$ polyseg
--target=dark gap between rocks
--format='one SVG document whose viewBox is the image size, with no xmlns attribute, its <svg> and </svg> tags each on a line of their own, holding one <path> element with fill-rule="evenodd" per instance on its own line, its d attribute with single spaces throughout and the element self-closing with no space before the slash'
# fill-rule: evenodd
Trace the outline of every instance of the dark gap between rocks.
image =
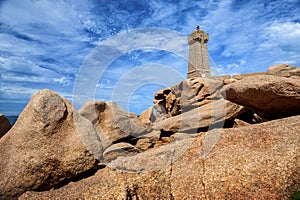
<svg viewBox="0 0 300 200">
<path fill-rule="evenodd" d="M 135 146 L 138 140 L 139 139 L 133 136 L 130 135 L 124 138 L 122 138 L 113 142 L 113 144 L 116 144 L 122 142 L 128 143 L 134 146 Z"/>
<path fill-rule="evenodd" d="M 165 137 L 169 137 L 175 133 L 171 131 L 165 131 L 162 129 L 161 128 L 160 133 L 161 131 L 160 138 Z"/>
</svg>

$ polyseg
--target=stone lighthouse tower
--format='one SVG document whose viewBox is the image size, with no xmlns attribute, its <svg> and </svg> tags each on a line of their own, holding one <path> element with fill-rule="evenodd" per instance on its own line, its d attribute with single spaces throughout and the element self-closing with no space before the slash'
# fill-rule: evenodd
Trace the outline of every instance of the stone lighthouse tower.
<svg viewBox="0 0 300 200">
<path fill-rule="evenodd" d="M 189 50 L 189 60 L 187 78 L 200 77 L 210 77 L 210 72 L 208 58 L 208 54 L 206 42 L 207 44 L 209 37 L 208 33 L 206 33 L 197 26 L 196 30 L 193 31 L 188 37 L 188 44 L 190 45 Z"/>
</svg>

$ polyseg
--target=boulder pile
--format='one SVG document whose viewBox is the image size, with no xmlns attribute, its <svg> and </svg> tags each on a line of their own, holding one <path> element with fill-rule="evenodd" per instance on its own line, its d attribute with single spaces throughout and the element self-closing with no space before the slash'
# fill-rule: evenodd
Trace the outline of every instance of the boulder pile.
<svg viewBox="0 0 300 200">
<path fill-rule="evenodd" d="M 194 78 L 185 80 L 169 88 L 160 89 L 154 96 L 153 105 L 144 111 L 139 117 L 120 108 L 116 103 L 97 100 L 86 102 L 78 112 L 70 102 L 53 91 L 43 90 L 34 95 L 11 129 L 5 127 L 5 118 L 0 114 L 0 138 L 0 199 L 290 199 L 300 184 L 300 88 L 299 69 L 286 65 L 271 66 L 267 73 L 247 75 L 222 80 L 210 78 Z"/>
<path fill-rule="evenodd" d="M 217 143 L 208 152 L 206 147 L 208 138 L 213 137 L 217 130 L 195 135 L 194 138 L 186 138 L 138 154 L 134 156 L 120 157 L 112 162 L 108 167 L 97 171 L 95 175 L 77 182 L 73 182 L 60 188 L 43 192 L 26 192 L 19 199 L 80 199 L 291 199 L 291 195 L 296 191 L 300 181 L 299 166 L 299 160 L 300 117 L 296 116 L 240 128 L 222 129 Z"/>
</svg>

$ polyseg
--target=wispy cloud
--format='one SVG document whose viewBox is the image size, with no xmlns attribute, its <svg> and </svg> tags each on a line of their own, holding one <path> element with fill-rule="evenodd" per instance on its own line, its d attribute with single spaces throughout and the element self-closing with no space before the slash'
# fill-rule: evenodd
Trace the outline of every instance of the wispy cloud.
<svg viewBox="0 0 300 200">
<path fill-rule="evenodd" d="M 181 0 L 176 2 L 159 0 L 140 1 L 136 0 L 125 1 L 72 0 L 68 1 L 60 0 L 53 1 L 48 0 L 0 1 L 0 99 L 1 105 L 9 104 L 14 106 L 0 106 L 0 112 L 6 114 L 19 112 L 35 91 L 45 88 L 54 90 L 71 99 L 74 85 L 78 77 L 82 64 L 98 44 L 117 45 L 122 54 L 107 69 L 95 85 L 96 97 L 109 100 L 113 90 L 123 75 L 140 66 L 148 66 L 152 64 L 165 66 L 177 72 L 184 78 L 187 70 L 187 62 L 178 56 L 186 43 L 186 39 L 175 38 L 171 35 L 158 36 L 155 32 L 151 35 L 140 33 L 129 37 L 125 34 L 113 44 L 111 39 L 117 34 L 129 32 L 136 28 L 157 27 L 178 31 L 185 37 L 199 24 L 211 36 L 208 45 L 211 63 L 215 63 L 217 74 L 228 74 L 266 71 L 268 66 L 281 62 L 286 62 L 300 66 L 300 24 L 300 4 L 299 0 L 251 1 L 229 0 L 203 0 L 199 1 Z M 140 112 L 142 108 L 148 107 L 150 100 L 143 102 L 142 98 L 151 99 L 140 94 L 146 89 L 137 89 L 132 94 L 129 107 L 136 104 L 136 112 Z M 137 70 L 136 79 L 145 78 L 151 86 L 150 79 L 157 80 L 154 74 L 147 77 L 139 77 L 143 72 Z M 140 88 L 147 88 L 148 92 L 156 90 L 158 86 L 153 83 L 152 87 L 144 86 Z M 157 72 L 156 77 L 166 79 L 166 74 Z M 160 49 L 146 48 L 155 45 L 160 45 Z M 124 81 L 124 87 L 131 81 Z M 109 49 L 105 55 L 109 56 Z M 23 102 L 17 105 L 18 100 Z"/>
<path fill-rule="evenodd" d="M 300 60 L 298 45 L 299 47 L 299 33 L 298 29 L 300 16 L 299 11 L 300 6 L 298 1 L 274 1 L 270 2 L 250 1 L 220 1 L 215 9 L 210 9 L 202 23 L 206 31 L 210 32 L 210 40 L 208 44 L 210 54 L 218 66 L 222 66 L 221 73 L 232 73 L 229 67 L 230 63 L 236 63 L 238 66 L 236 73 L 242 73 L 260 71 L 266 71 L 267 67 L 281 60 L 289 61 L 289 63 L 299 65 Z M 240 59 L 246 61 L 245 65 L 238 64 Z M 295 49 L 294 53 L 290 52 Z"/>
<path fill-rule="evenodd" d="M 74 92 L 74 105 L 79 106 L 89 99 L 96 97 L 106 100 L 111 99 L 115 101 L 127 109 L 129 105 L 124 105 L 129 102 L 129 97 L 136 88 L 146 84 L 160 84 L 168 87 L 176 82 L 185 78 L 186 68 L 182 68 L 183 65 L 187 65 L 188 49 L 186 42 L 186 37 L 177 32 L 159 28 L 148 28 L 144 29 L 137 29 L 120 33 L 100 44 L 86 60 L 81 68 L 76 80 L 76 86 Z M 142 104 L 146 105 L 145 109 L 153 102 L 141 101 Z M 181 75 L 181 79 L 174 78 L 173 74 Z M 155 91 L 149 90 L 149 94 L 153 97 Z M 151 64 L 151 70 L 145 66 Z M 98 89 L 95 96 L 95 87 Z M 98 87 L 95 85 L 98 80 Z M 132 86 L 134 83 L 134 89 Z M 161 67 L 156 67 L 158 65 Z"/>
</svg>

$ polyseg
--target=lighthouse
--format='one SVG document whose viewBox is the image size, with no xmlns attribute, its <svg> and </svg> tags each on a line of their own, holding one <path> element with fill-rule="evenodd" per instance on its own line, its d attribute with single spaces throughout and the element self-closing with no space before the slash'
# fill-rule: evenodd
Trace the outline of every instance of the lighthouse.
<svg viewBox="0 0 300 200">
<path fill-rule="evenodd" d="M 188 36 L 189 52 L 189 58 L 188 69 L 187 78 L 200 77 L 210 77 L 210 71 L 209 66 L 208 55 L 207 44 L 209 37 L 208 33 L 205 33 L 203 29 L 202 31 L 198 25 L 196 29 Z"/>
</svg>

